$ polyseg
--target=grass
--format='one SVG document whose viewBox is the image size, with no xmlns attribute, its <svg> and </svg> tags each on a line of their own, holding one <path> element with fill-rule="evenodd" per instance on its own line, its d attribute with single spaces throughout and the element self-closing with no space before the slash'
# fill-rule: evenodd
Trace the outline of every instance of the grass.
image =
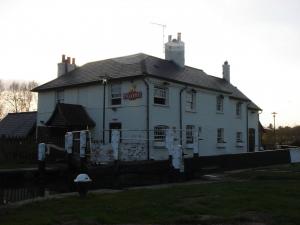
<svg viewBox="0 0 300 225">
<path fill-rule="evenodd" d="M 290 225 L 300 223 L 300 215 L 299 211 L 300 201 L 300 166 L 285 165 L 285 166 L 262 168 L 225 174 L 226 179 L 220 182 L 179 185 L 164 188 L 131 190 L 110 194 L 90 194 L 85 200 L 75 197 L 37 202 L 13 209 L 0 209 L 0 225 L 6 225 L 47 225 L 70 225 L 85 224 L 89 225 L 125 223 L 130 224 L 196 224 L 250 224 L 255 222 L 263 224 Z"/>
</svg>

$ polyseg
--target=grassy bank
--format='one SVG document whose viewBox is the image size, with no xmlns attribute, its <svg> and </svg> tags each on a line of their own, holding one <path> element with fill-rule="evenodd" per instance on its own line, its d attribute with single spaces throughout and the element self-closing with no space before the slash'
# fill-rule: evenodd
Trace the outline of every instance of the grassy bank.
<svg viewBox="0 0 300 225">
<path fill-rule="evenodd" d="M 177 185 L 165 188 L 151 189 L 129 190 L 112 194 L 90 194 L 85 200 L 74 197 L 33 203 L 14 209 L 0 210 L 0 225 L 9 225 L 62 224 L 67 225 L 80 224 L 127 223 L 132 223 L 189 224 L 250 224 L 255 222 L 262 224 L 278 224 L 287 225 L 300 223 L 300 215 L 299 211 L 300 201 L 300 166 L 289 166 L 263 168 L 227 174 L 224 179 L 218 182 L 181 185 Z"/>
</svg>

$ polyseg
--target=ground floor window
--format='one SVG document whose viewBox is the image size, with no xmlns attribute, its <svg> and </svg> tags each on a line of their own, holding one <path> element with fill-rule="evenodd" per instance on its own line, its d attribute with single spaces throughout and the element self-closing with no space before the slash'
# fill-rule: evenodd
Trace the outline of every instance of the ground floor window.
<svg viewBox="0 0 300 225">
<path fill-rule="evenodd" d="M 194 139 L 193 134 L 195 131 L 195 126 L 193 125 L 186 125 L 186 144 L 192 144 L 194 143 Z"/>
<path fill-rule="evenodd" d="M 165 142 L 166 138 L 166 131 L 168 128 L 168 126 L 162 125 L 157 125 L 159 126 L 155 126 L 154 129 L 154 142 L 156 143 L 160 143 Z"/>
<path fill-rule="evenodd" d="M 224 143 L 225 142 L 224 139 L 224 128 L 218 128 L 217 131 L 217 143 Z"/>
<path fill-rule="evenodd" d="M 238 143 L 242 143 L 243 141 L 242 132 L 237 132 L 236 135 L 236 142 Z"/>
</svg>

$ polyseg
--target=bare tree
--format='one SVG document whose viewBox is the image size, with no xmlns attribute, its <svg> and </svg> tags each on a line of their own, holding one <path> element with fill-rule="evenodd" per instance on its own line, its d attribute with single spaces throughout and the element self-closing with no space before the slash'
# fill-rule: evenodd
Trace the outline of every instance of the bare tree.
<svg viewBox="0 0 300 225">
<path fill-rule="evenodd" d="M 31 92 L 31 88 L 32 89 L 38 85 L 35 81 L 31 81 L 26 83 L 25 82 L 21 83 L 15 81 L 11 83 L 11 84 L 6 92 L 5 100 L 9 105 L 10 107 L 10 111 L 15 112 L 27 112 L 31 110 L 31 108 L 37 108 L 32 105 L 36 103 L 36 94 Z"/>
<path fill-rule="evenodd" d="M 4 86 L 2 81 L 0 79 L 0 119 L 3 118 L 4 114 L 4 104 L 2 100 L 4 90 Z"/>
</svg>

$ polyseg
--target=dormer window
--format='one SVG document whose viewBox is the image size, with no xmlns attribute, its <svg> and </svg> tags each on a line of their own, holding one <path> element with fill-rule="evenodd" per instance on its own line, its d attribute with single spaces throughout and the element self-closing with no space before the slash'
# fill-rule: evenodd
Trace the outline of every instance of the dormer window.
<svg viewBox="0 0 300 225">
<path fill-rule="evenodd" d="M 112 84 L 111 87 L 111 105 L 121 105 L 121 84 Z"/>
<path fill-rule="evenodd" d="M 217 95 L 216 102 L 216 110 L 217 112 L 221 112 L 222 113 L 223 112 L 223 108 L 224 96 L 222 95 L 218 96 Z"/>
</svg>

